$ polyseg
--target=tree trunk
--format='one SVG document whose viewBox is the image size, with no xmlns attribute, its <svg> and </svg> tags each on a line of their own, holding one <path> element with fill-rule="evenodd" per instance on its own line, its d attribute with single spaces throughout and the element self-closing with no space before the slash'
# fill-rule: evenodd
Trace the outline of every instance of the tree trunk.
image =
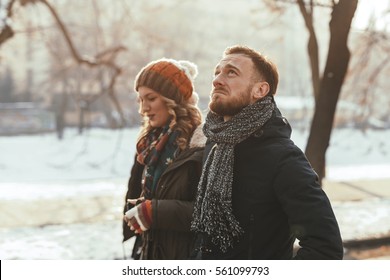
<svg viewBox="0 0 390 280">
<path fill-rule="evenodd" d="M 315 111 L 312 122 L 308 141 L 305 153 L 317 174 L 318 172 L 320 183 L 325 176 L 325 155 L 328 148 L 332 130 L 335 112 L 338 99 L 348 67 L 350 57 L 350 53 L 347 44 L 348 37 L 353 16 L 357 7 L 358 0 L 340 0 L 334 7 L 330 23 L 330 39 L 328 55 L 324 72 L 320 85 L 318 100 L 315 107 Z"/>
<path fill-rule="evenodd" d="M 84 117 L 85 109 L 82 107 L 81 106 L 79 113 L 79 118 L 78 129 L 78 133 L 81 135 L 83 133 L 84 125 Z"/>
<path fill-rule="evenodd" d="M 309 38 L 307 47 L 308 49 L 308 53 L 310 62 L 310 66 L 312 77 L 312 84 L 315 101 L 317 104 L 319 93 L 320 77 L 319 64 L 318 43 L 314 27 L 313 18 L 314 12 L 313 3 L 311 3 L 310 7 L 311 8 L 307 9 L 304 1 L 302 0 L 297 0 L 297 3 L 309 34 Z"/>
<path fill-rule="evenodd" d="M 67 108 L 68 102 L 68 98 L 67 93 L 65 89 L 65 83 L 67 82 L 64 82 L 64 88 L 58 105 L 57 103 L 55 107 L 56 123 L 56 130 L 58 139 L 61 140 L 63 139 L 64 130 L 66 125 L 65 116 Z"/>
</svg>

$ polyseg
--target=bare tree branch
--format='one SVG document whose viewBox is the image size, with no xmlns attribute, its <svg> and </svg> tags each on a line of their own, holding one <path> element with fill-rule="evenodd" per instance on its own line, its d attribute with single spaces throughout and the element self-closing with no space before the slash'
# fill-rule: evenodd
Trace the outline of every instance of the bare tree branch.
<svg viewBox="0 0 390 280">
<path fill-rule="evenodd" d="M 125 125 L 125 120 L 121 106 L 115 95 L 115 84 L 122 71 L 121 67 L 114 62 L 119 52 L 127 50 L 124 46 L 119 46 L 105 50 L 97 54 L 93 57 L 89 57 L 81 56 L 78 51 L 70 35 L 70 34 L 55 8 L 46 0 L 19 0 L 20 6 L 24 6 L 31 4 L 41 3 L 49 10 L 60 30 L 63 35 L 72 57 L 78 64 L 87 66 L 92 68 L 96 68 L 106 67 L 111 74 L 111 77 L 106 88 L 102 89 L 102 93 L 91 98 L 86 97 L 86 102 L 92 102 L 106 92 L 121 117 L 121 126 Z M 14 5 L 18 0 L 11 0 L 6 7 L 6 14 L 4 22 L 4 26 L 1 30 L 0 35 L 0 46 L 9 39 L 14 36 L 14 30 L 8 25 L 7 21 L 12 18 Z"/>
<path fill-rule="evenodd" d="M 335 1 L 316 1 L 310 0 L 310 6 L 314 8 L 315 7 L 331 8 L 335 5 Z M 296 0 L 274 0 L 277 2 L 283 3 L 294 4 L 298 1 Z M 333 2 L 330 4 L 328 4 L 328 2 Z"/>
<path fill-rule="evenodd" d="M 90 59 L 83 57 L 78 53 L 76 48 L 71 38 L 67 29 L 63 23 L 55 9 L 45 0 L 36 0 L 44 4 L 49 10 L 55 19 L 59 27 L 62 32 L 71 52 L 74 59 L 80 64 L 85 64 L 91 67 L 108 66 L 113 72 L 109 85 L 106 91 L 108 93 L 109 97 L 113 103 L 121 118 L 121 126 L 124 126 L 125 122 L 125 118 L 120 104 L 116 97 L 114 88 L 117 80 L 122 71 L 122 70 L 119 66 L 115 64 L 114 60 L 119 52 L 127 49 L 125 47 L 121 46 L 106 50 L 96 55 L 95 55 L 94 59 Z M 92 99 L 95 100 L 98 96 Z M 90 99 L 85 101 L 91 101 Z"/>
<path fill-rule="evenodd" d="M 8 4 L 5 10 L 6 10 L 6 15 L 4 21 L 4 26 L 1 31 L 0 34 L 0 47 L 6 41 L 14 36 L 14 32 L 12 28 L 9 25 L 7 21 L 7 19 L 9 19 L 12 17 L 13 13 L 13 7 L 16 1 L 17 0 L 11 0 Z"/>
</svg>

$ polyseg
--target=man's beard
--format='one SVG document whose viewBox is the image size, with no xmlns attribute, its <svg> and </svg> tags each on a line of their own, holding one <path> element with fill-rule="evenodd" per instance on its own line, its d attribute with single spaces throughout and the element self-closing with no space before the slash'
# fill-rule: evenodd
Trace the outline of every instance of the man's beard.
<svg viewBox="0 0 390 280">
<path fill-rule="evenodd" d="M 236 96 L 225 96 L 221 98 L 218 96 L 214 99 L 213 95 L 209 104 L 209 109 L 216 114 L 220 116 L 233 116 L 237 114 L 245 107 L 250 104 L 251 100 L 250 96 L 251 96 L 252 85 L 249 85 L 246 91 L 242 92 Z M 222 99 L 225 98 L 225 100 Z"/>
</svg>

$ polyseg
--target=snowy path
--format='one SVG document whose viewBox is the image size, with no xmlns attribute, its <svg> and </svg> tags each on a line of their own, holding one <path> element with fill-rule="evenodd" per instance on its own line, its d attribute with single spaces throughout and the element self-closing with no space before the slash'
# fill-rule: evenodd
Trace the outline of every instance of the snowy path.
<svg viewBox="0 0 390 280">
<path fill-rule="evenodd" d="M 96 190 L 87 194 L 76 192 L 66 197 L 51 196 L 41 197 L 37 190 L 33 199 L 9 197 L 1 200 L 0 207 L 0 259 L 70 259 L 74 260 L 85 259 L 110 260 L 124 258 L 124 249 L 129 254 L 133 240 L 126 242 L 122 247 L 122 230 L 121 226 L 123 193 L 123 185 L 113 182 L 105 182 L 106 189 L 99 188 L 102 182 L 97 183 L 88 183 L 89 187 Z M 85 188 L 85 182 L 81 184 L 76 184 L 78 188 Z M 61 189 L 60 184 L 51 187 Z M 40 189 L 50 188 L 50 184 L 49 184 Z"/>
<path fill-rule="evenodd" d="M 5 229 L 0 230 L 0 259 L 37 259 L 88 260 L 102 260 L 123 259 L 123 252 L 121 240 L 121 229 L 120 224 L 116 221 L 101 221 L 103 222 L 85 223 L 79 224 L 55 225 L 40 227 L 25 227 Z"/>
</svg>

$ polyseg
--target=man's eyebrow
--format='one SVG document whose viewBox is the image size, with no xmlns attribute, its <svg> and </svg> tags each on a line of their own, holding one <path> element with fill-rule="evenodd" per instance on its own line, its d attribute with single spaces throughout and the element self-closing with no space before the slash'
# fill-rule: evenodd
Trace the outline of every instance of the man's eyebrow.
<svg viewBox="0 0 390 280">
<path fill-rule="evenodd" d="M 230 63 L 228 63 L 228 65 L 227 63 L 225 67 L 229 69 L 233 69 L 239 72 L 241 72 L 239 68 Z"/>
<path fill-rule="evenodd" d="M 227 63 L 227 64 L 223 66 L 219 65 L 216 66 L 214 71 L 216 72 L 216 71 L 221 69 L 222 68 L 233 69 L 237 71 L 237 72 L 241 72 L 239 68 L 230 63 Z"/>
</svg>

